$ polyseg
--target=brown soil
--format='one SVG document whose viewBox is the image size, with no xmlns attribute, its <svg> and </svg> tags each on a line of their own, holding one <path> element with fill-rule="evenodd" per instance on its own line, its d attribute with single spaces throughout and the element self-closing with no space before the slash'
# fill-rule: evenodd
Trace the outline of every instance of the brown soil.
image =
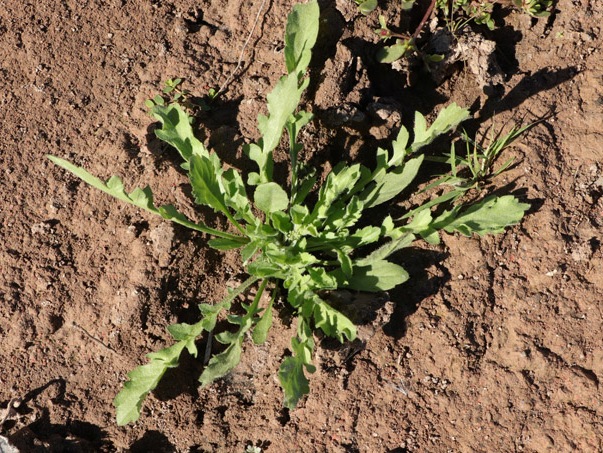
<svg viewBox="0 0 603 453">
<path fill-rule="evenodd" d="M 477 111 L 473 129 L 531 120 L 555 111 L 509 152 L 519 163 L 496 183 L 533 204 L 522 225 L 483 239 L 446 236 L 442 247 L 415 249 L 399 258 L 412 274 L 410 282 L 389 295 L 394 307 L 389 323 L 365 327 L 366 346 L 353 351 L 325 342 L 317 348 L 311 394 L 294 412 L 282 409 L 282 395 L 275 376 L 293 329 L 278 319 L 264 347 L 246 344 L 243 362 L 230 377 L 204 390 L 195 386 L 201 365 L 189 358 L 148 398 L 139 423 L 119 429 L 115 424 L 112 402 L 128 371 L 144 361 L 144 355 L 167 344 L 166 324 L 197 319 L 197 302 L 219 300 L 228 285 L 241 279 L 237 257 L 208 251 L 204 238 L 114 201 L 70 177 L 43 157 L 48 153 L 68 158 L 102 177 L 120 173 L 130 186 L 149 184 L 162 202 L 172 202 L 193 215 L 183 175 L 173 167 L 170 152 L 151 137 L 152 123 L 143 104 L 170 77 L 184 77 L 195 95 L 221 84 L 231 74 L 261 2 L 213 0 L 143 1 L 6 0 L 0 11 L 0 72 L 5 89 L 0 97 L 0 238 L 0 409 L 6 408 L 13 397 L 25 400 L 3 425 L 2 433 L 26 451 L 191 451 L 242 452 L 253 443 L 268 452 L 603 451 L 603 402 L 600 385 L 603 375 L 603 258 L 601 247 L 603 204 L 603 69 L 601 49 L 602 2 L 597 0 L 558 0 L 558 13 L 549 20 L 533 21 L 517 12 L 505 17 L 506 26 L 487 36 L 498 43 L 496 51 L 505 82 L 489 99 L 482 93 L 483 78 L 463 64 L 437 88 L 420 78 L 409 88 L 404 74 L 373 63 L 376 17 L 356 17 L 352 1 L 323 2 L 321 41 L 311 68 L 315 82 L 306 97 L 318 118 L 309 130 L 307 158 L 320 165 L 357 155 L 392 135 L 401 121 L 407 125 L 415 108 L 426 113 L 453 100 Z M 207 139 L 231 165 L 245 165 L 239 144 L 257 137 L 256 116 L 272 83 L 282 72 L 282 34 L 290 2 L 267 1 L 236 78 L 205 118 Z M 376 124 L 375 111 L 387 119 Z"/>
</svg>

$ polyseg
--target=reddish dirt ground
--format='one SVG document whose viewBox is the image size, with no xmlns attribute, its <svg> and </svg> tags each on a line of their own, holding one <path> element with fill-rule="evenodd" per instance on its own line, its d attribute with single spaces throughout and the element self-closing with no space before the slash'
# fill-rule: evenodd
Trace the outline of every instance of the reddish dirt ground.
<svg viewBox="0 0 603 453">
<path fill-rule="evenodd" d="M 603 74 L 601 30 L 603 2 L 596 0 L 559 0 L 554 17 L 535 21 L 515 11 L 504 18 L 506 26 L 486 35 L 498 43 L 496 53 L 503 73 L 502 86 L 488 98 L 470 64 L 462 65 L 438 87 L 420 80 L 406 86 L 406 75 L 374 63 L 376 15 L 356 16 L 353 1 L 322 2 L 322 29 L 310 74 L 314 80 L 305 100 L 317 117 L 307 132 L 307 157 L 320 166 L 362 153 L 365 148 L 392 137 L 400 121 L 409 125 L 414 109 L 428 113 L 453 101 L 473 108 L 475 130 L 535 120 L 554 112 L 508 152 L 519 163 L 495 182 L 533 205 L 523 223 L 497 236 L 478 238 L 445 236 L 442 246 L 411 250 L 399 258 L 413 279 L 388 295 L 393 312 L 363 328 L 366 345 L 351 356 L 349 346 L 319 345 L 310 394 L 295 411 L 284 410 L 276 373 L 294 328 L 277 319 L 265 346 L 246 344 L 242 364 L 227 378 L 204 390 L 195 386 L 201 365 L 189 358 L 148 399 L 139 422 L 121 429 L 115 425 L 112 401 L 130 369 L 144 361 L 144 355 L 167 344 L 166 324 L 197 319 L 196 303 L 221 299 L 228 284 L 241 280 L 237 256 L 217 254 L 206 247 L 204 238 L 117 202 L 79 182 L 46 160 L 46 153 L 67 158 L 102 177 L 120 173 L 130 187 L 150 184 L 161 202 L 172 202 L 194 216 L 183 175 L 173 167 L 170 154 L 151 134 L 153 123 L 143 104 L 171 77 L 185 77 L 186 87 L 197 95 L 223 83 L 232 72 L 261 4 L 260 0 L 140 1 L 6 0 L 0 12 L 0 72 L 5 87 L 0 98 L 0 239 L 0 417 L 14 397 L 24 401 L 3 423 L 1 432 L 24 451 L 172 451 L 243 452 L 251 444 L 267 452 L 484 452 L 603 451 L 603 341 L 603 258 L 601 248 L 603 205 Z M 231 165 L 246 166 L 240 143 L 257 138 L 256 117 L 273 82 L 283 72 L 282 41 L 286 16 L 293 3 L 267 0 L 236 76 L 203 120 L 207 142 Z M 370 118 L 358 127 L 333 125 L 333 111 L 353 107 Z M 374 125 L 369 114 L 376 101 L 388 104 L 391 117 Z M 397 2 L 384 2 L 385 13 L 394 22 Z"/>
</svg>

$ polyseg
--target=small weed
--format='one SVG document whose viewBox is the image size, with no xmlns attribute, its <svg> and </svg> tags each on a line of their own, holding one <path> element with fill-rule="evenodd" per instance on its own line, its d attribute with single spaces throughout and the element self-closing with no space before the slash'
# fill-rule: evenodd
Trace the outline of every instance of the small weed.
<svg viewBox="0 0 603 453">
<path fill-rule="evenodd" d="M 174 79 L 169 79 L 165 81 L 162 93 L 155 96 L 151 99 L 145 100 L 145 104 L 150 110 L 156 106 L 164 106 L 167 104 L 178 103 L 193 113 L 199 110 L 204 111 L 210 110 L 210 105 L 217 96 L 217 91 L 213 88 L 209 88 L 207 94 L 203 97 L 193 97 L 189 90 L 182 88 L 183 79 L 178 78 Z"/>
<path fill-rule="evenodd" d="M 529 206 L 511 195 L 491 196 L 466 204 L 452 204 L 456 197 L 438 197 L 412 210 L 396 221 L 387 212 L 388 205 L 411 185 L 425 161 L 424 149 L 437 138 L 450 133 L 469 116 L 468 110 L 452 104 L 441 110 L 430 126 L 422 113 L 416 112 L 412 131 L 402 127 L 389 149 L 376 148 L 374 168 L 342 162 L 335 166 L 321 184 L 313 173 L 306 172 L 299 157 L 303 144 L 298 141 L 301 131 L 312 119 L 312 114 L 299 108 L 301 97 L 310 80 L 305 76 L 319 29 L 319 8 L 316 0 L 293 7 L 286 26 L 284 51 L 286 72 L 267 96 L 267 115 L 258 116 L 259 141 L 244 146 L 244 152 L 258 168 L 244 177 L 234 168 L 227 168 L 216 153 L 206 148 L 194 135 L 185 103 L 189 93 L 180 88 L 180 79 L 169 81 L 160 97 L 149 103 L 152 116 L 162 124 L 156 136 L 174 147 L 182 159 L 181 167 L 187 172 L 195 202 L 211 209 L 228 220 L 232 228 L 224 231 L 188 218 L 171 205 L 156 206 L 150 187 L 126 191 L 122 180 L 116 175 L 104 181 L 63 159 L 49 155 L 51 160 L 92 186 L 120 200 L 211 237 L 207 245 L 221 251 L 239 249 L 244 269 L 249 277 L 217 303 L 200 303 L 201 320 L 193 324 L 178 323 L 166 328 L 175 341 L 172 345 L 148 355 L 148 363 L 134 369 L 114 401 L 119 426 L 138 420 L 144 399 L 158 384 L 167 369 L 177 367 L 183 350 L 196 357 L 198 353 L 197 342 L 202 336 L 214 338 L 225 347 L 211 358 L 198 379 L 203 387 L 228 374 L 240 362 L 244 340 L 248 337 L 256 344 L 264 343 L 271 327 L 275 300 L 281 295 L 293 309 L 297 329 L 291 341 L 291 353 L 282 362 L 278 375 L 284 394 L 284 405 L 291 410 L 309 390 L 308 375 L 316 371 L 311 359 L 315 349 L 314 331 L 319 331 L 342 342 L 356 338 L 356 327 L 345 315 L 332 307 L 320 294 L 340 288 L 370 292 L 387 291 L 405 282 L 410 275 L 390 257 L 422 239 L 434 244 L 440 242 L 440 232 L 484 235 L 502 232 L 506 227 L 519 223 Z M 504 139 L 501 144 L 478 149 L 479 159 L 470 161 L 450 157 L 454 174 L 459 165 L 476 166 L 477 176 L 491 170 L 491 162 L 510 141 Z M 273 154 L 285 132 L 288 137 L 289 183 L 281 185 L 273 179 Z M 218 319 L 226 319 L 232 328 L 215 333 Z M 232 314 L 231 309 L 239 299 L 244 314 Z M 381 218 L 371 208 L 381 206 Z M 244 296 L 249 292 L 255 292 L 251 299 Z M 265 292 L 271 293 L 271 298 L 262 298 Z M 440 206 L 437 214 L 430 208 Z M 450 182 L 441 180 L 434 186 Z M 173 96 L 168 102 L 163 96 Z"/>
<path fill-rule="evenodd" d="M 479 144 L 464 131 L 461 136 L 466 148 L 465 155 L 457 153 L 455 143 L 451 143 L 451 152 L 444 157 L 429 157 L 428 160 L 446 163 L 450 164 L 450 173 L 437 180 L 433 185 L 437 186 L 442 184 L 453 185 L 461 192 L 471 189 L 478 189 L 485 182 L 499 175 L 510 167 L 515 162 L 513 158 L 507 160 L 498 168 L 494 169 L 495 162 L 502 152 L 523 134 L 539 122 L 534 122 L 522 127 L 515 126 L 510 131 L 503 135 L 499 132 L 495 133 L 493 128 L 489 129 L 491 134 L 487 145 L 482 145 L 486 138 Z M 468 176 L 460 177 L 463 172 Z"/>
<path fill-rule="evenodd" d="M 515 6 L 526 13 L 532 16 L 537 18 L 542 17 L 549 17 L 554 6 L 554 0 L 514 0 Z"/>
<path fill-rule="evenodd" d="M 438 28 L 444 27 L 454 35 L 470 24 L 482 25 L 491 30 L 496 29 L 496 24 L 492 16 L 496 2 L 489 0 L 431 0 L 420 23 L 412 34 L 392 31 L 383 16 L 379 16 L 380 28 L 375 30 L 380 40 L 387 41 L 395 39 L 394 44 L 387 45 L 378 51 L 376 57 L 379 62 L 390 63 L 415 53 L 427 59 L 439 58 L 437 55 L 423 55 L 420 49 L 416 44 L 416 39 L 423 30 L 428 20 L 435 11 L 439 18 Z M 508 5 L 536 18 L 547 17 L 554 6 L 554 0 L 511 0 Z M 366 15 L 372 12 L 377 6 L 376 2 L 369 1 L 355 0 L 362 14 Z M 416 3 L 414 0 L 401 0 L 401 13 L 408 13 Z"/>
</svg>

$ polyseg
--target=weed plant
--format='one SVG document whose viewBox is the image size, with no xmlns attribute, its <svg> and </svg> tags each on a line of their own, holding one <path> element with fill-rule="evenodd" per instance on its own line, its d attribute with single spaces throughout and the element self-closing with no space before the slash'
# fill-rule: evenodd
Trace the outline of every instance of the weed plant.
<svg viewBox="0 0 603 453">
<path fill-rule="evenodd" d="M 466 235 L 498 233 L 520 221 L 529 206 L 510 195 L 485 197 L 468 205 L 449 203 L 458 199 L 453 190 L 411 210 L 398 221 L 387 215 L 387 208 L 414 180 L 425 161 L 424 151 L 436 138 L 450 133 L 470 115 L 466 109 L 451 103 L 439 113 L 430 126 L 421 113 L 416 112 L 412 132 L 402 127 L 388 150 L 376 148 L 374 168 L 343 162 L 335 166 L 323 182 L 300 161 L 300 132 L 312 119 L 312 113 L 299 109 L 300 99 L 309 82 L 306 73 L 319 29 L 319 8 L 316 0 L 293 7 L 286 26 L 284 52 L 286 72 L 267 97 L 267 115 L 258 116 L 259 141 L 244 146 L 244 151 L 258 169 L 244 176 L 235 168 L 226 168 L 217 153 L 210 150 L 194 136 L 189 115 L 181 103 L 189 94 L 179 88 L 181 80 L 172 80 L 166 86 L 167 93 L 179 95 L 172 103 L 157 99 L 150 103 L 152 116 L 162 124 L 155 134 L 179 153 L 182 167 L 187 173 L 195 203 L 212 209 L 229 220 L 231 228 L 224 231 L 185 216 L 172 205 L 156 206 L 150 187 L 126 191 L 122 181 L 117 175 L 103 181 L 60 157 L 48 156 L 51 160 L 92 186 L 118 199 L 210 237 L 208 246 L 223 251 L 239 249 L 244 270 L 249 277 L 219 302 L 199 304 L 201 319 L 195 324 L 177 323 L 166 328 L 175 341 L 172 345 L 148 355 L 148 363 L 135 368 L 114 401 L 119 426 L 138 420 L 144 399 L 157 385 L 166 371 L 177 366 L 184 350 L 196 358 L 199 339 L 213 337 L 224 346 L 206 365 L 199 379 L 203 387 L 226 375 L 239 363 L 247 336 L 258 345 L 265 341 L 271 327 L 275 300 L 280 295 L 289 303 L 295 315 L 296 333 L 291 340 L 291 354 L 282 361 L 278 375 L 284 394 L 284 406 L 292 409 L 309 390 L 308 376 L 316 370 L 311 360 L 316 347 L 314 332 L 319 331 L 342 342 L 356 338 L 356 326 L 321 296 L 325 291 L 343 289 L 372 292 L 386 291 L 404 283 L 410 276 L 391 256 L 419 240 L 438 243 L 441 231 Z M 285 132 L 288 139 L 290 183 L 282 184 L 275 182 L 273 154 Z M 217 321 L 225 318 L 233 327 L 216 333 Z M 238 299 L 243 308 L 243 314 L 235 314 L 230 310 Z M 446 181 L 438 181 L 433 187 L 445 187 Z M 256 294 L 250 301 L 243 296 L 250 292 Z M 489 172 L 489 163 L 479 171 Z M 374 218 L 382 211 L 383 218 Z"/>
</svg>

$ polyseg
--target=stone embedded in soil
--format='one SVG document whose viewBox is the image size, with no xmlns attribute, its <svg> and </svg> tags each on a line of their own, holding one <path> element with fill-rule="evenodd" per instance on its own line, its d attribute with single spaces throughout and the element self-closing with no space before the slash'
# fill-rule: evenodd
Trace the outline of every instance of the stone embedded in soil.
<svg viewBox="0 0 603 453">
<path fill-rule="evenodd" d="M 169 265 L 171 258 L 170 254 L 174 237 L 174 230 L 171 224 L 167 222 L 163 222 L 151 230 L 149 234 L 153 247 L 153 257 L 157 260 L 160 267 L 166 267 Z"/>
</svg>

